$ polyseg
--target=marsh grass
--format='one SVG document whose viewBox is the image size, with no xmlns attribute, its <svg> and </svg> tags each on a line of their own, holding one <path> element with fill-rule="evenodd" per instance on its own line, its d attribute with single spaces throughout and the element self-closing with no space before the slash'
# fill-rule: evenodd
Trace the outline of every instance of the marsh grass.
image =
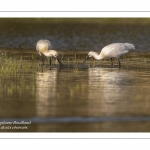
<svg viewBox="0 0 150 150">
<path fill-rule="evenodd" d="M 15 55 L 9 56 L 5 54 L 6 55 L 1 55 L 0 58 L 0 73 L 3 74 L 15 74 L 19 72 L 20 73 L 30 73 L 28 72 L 32 73 L 40 69 L 40 68 L 37 62 L 32 59 L 32 55 L 31 54 L 31 58 L 30 60 L 25 57 L 22 56 L 24 55 Z"/>
<path fill-rule="evenodd" d="M 49 58 L 44 57 L 45 61 L 45 65 L 43 66 L 41 66 L 41 61 L 39 56 L 35 54 L 11 54 L 2 53 L 4 54 L 0 55 L 0 74 L 11 75 L 13 75 L 19 73 L 25 74 L 23 73 L 29 73 L 33 74 L 38 71 L 43 71 L 46 69 L 50 69 L 49 64 Z M 64 63 L 64 68 L 73 69 L 73 73 L 77 75 L 79 71 L 79 69 L 85 69 L 92 67 L 92 68 L 97 67 L 111 67 L 110 64 L 110 59 L 106 59 L 99 61 L 96 60 L 92 58 L 87 60 L 81 68 L 81 65 L 82 63 L 85 59 L 86 54 L 76 53 L 69 53 L 68 55 L 62 54 L 62 58 L 61 58 L 63 65 Z M 123 68 L 139 68 L 143 69 L 146 68 L 150 68 L 150 55 L 148 54 L 143 54 L 141 55 L 137 53 L 136 54 L 130 53 L 132 54 L 122 56 L 120 60 Z M 56 59 L 54 57 L 52 60 L 52 68 L 59 68 L 59 65 Z M 115 57 L 113 60 L 114 66 L 112 67 L 118 67 L 118 61 Z"/>
</svg>

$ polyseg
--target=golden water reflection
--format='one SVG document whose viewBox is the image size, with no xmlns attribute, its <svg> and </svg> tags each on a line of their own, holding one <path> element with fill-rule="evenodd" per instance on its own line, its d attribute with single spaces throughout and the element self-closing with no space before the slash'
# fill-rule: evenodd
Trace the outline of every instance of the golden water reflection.
<svg viewBox="0 0 150 150">
<path fill-rule="evenodd" d="M 57 75 L 58 71 L 56 70 L 47 70 L 43 72 L 38 72 L 36 75 L 36 110 L 37 116 L 41 117 L 46 116 L 48 115 L 49 111 L 54 115 L 55 115 L 56 107 L 55 108 L 56 103 L 57 85 Z M 52 105 L 54 106 L 49 109 L 49 107 L 50 105 Z"/>
<path fill-rule="evenodd" d="M 90 68 L 81 70 L 73 69 L 51 69 L 53 70 L 46 69 L 40 72 L 33 74 L 28 73 L 24 74 L 19 74 L 12 76 L 0 76 L 0 83 L 1 87 L 0 92 L 0 113 L 1 118 L 45 118 L 57 117 L 61 118 L 68 117 L 72 118 L 77 117 L 121 117 L 150 116 L 150 95 L 149 91 L 150 79 L 149 81 L 150 74 L 150 70 L 146 69 L 139 70 L 133 69 L 100 68 Z M 78 122 L 62 123 L 41 123 L 39 119 L 39 123 L 32 124 L 28 131 L 91 131 L 149 131 L 148 124 L 149 126 L 149 121 L 136 122 L 132 121 L 126 122 L 115 122 L 107 120 L 107 122 L 88 122 L 82 123 Z M 136 129 L 134 127 L 137 122 Z"/>
<path fill-rule="evenodd" d="M 149 81 L 146 83 L 144 82 L 145 78 L 139 78 L 140 71 L 139 73 L 131 70 L 112 68 L 90 68 L 89 71 L 89 94 L 88 92 L 89 104 L 93 107 L 89 109 L 90 113 L 90 114 L 94 114 L 97 116 L 129 116 L 146 115 L 150 115 L 149 87 Z"/>
<path fill-rule="evenodd" d="M 60 70 L 62 71 L 54 70 L 49 70 L 42 72 L 36 73 L 36 115 L 40 117 L 50 117 L 83 116 L 83 117 L 90 116 L 88 117 L 95 116 L 133 116 L 150 115 L 149 88 L 149 82 L 145 82 L 145 78 L 140 77 L 142 72 L 136 72 L 132 70 L 121 69 L 113 68 L 90 68 L 87 70 L 81 71 L 80 70 L 76 76 L 72 70 Z"/>
</svg>

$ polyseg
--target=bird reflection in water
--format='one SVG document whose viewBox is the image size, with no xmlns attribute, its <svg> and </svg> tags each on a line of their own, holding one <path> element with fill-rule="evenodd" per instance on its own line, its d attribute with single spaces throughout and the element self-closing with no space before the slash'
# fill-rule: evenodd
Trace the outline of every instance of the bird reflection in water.
<svg viewBox="0 0 150 150">
<path fill-rule="evenodd" d="M 130 95 L 131 90 L 127 85 L 132 83 L 134 79 L 133 80 L 132 74 L 124 70 L 120 70 L 116 68 L 89 68 L 89 92 L 89 96 L 88 96 L 92 105 L 97 107 L 97 109 L 90 109 L 94 111 L 96 111 L 92 113 L 97 113 L 100 115 L 104 113 L 106 115 L 112 115 L 110 116 L 116 115 L 117 112 L 126 110 L 128 106 L 124 106 L 129 104 L 124 100 L 127 99 L 128 101 L 128 98 Z"/>
<path fill-rule="evenodd" d="M 55 114 L 55 107 L 54 107 L 56 104 L 56 96 L 57 80 L 57 75 L 58 71 L 56 70 L 45 70 L 47 71 L 37 73 L 36 78 L 36 85 L 37 91 L 36 89 L 37 95 L 37 100 L 36 104 L 37 116 L 40 117 L 45 117 L 49 115 L 51 113 Z"/>
</svg>

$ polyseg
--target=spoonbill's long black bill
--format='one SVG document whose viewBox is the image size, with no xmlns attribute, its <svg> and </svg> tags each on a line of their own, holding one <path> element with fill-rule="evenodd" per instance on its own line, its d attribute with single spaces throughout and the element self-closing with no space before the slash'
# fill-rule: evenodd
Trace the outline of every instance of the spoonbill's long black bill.
<svg viewBox="0 0 150 150">
<path fill-rule="evenodd" d="M 86 56 L 84 61 L 83 61 L 82 65 L 85 63 L 88 58 L 88 56 Z"/>
<path fill-rule="evenodd" d="M 89 57 L 87 56 L 86 55 L 85 59 L 81 65 L 82 68 L 83 65 Z"/>
<path fill-rule="evenodd" d="M 59 56 L 56 58 L 59 63 L 60 67 L 64 66 L 61 61 Z"/>
</svg>

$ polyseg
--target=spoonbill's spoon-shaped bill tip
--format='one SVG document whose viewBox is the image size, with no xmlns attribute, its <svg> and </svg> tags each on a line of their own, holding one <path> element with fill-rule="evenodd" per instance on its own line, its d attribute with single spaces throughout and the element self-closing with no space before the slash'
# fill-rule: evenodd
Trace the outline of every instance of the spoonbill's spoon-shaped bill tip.
<svg viewBox="0 0 150 150">
<path fill-rule="evenodd" d="M 86 56 L 84 61 L 83 61 L 82 65 L 86 62 L 89 57 L 87 56 Z"/>
</svg>

